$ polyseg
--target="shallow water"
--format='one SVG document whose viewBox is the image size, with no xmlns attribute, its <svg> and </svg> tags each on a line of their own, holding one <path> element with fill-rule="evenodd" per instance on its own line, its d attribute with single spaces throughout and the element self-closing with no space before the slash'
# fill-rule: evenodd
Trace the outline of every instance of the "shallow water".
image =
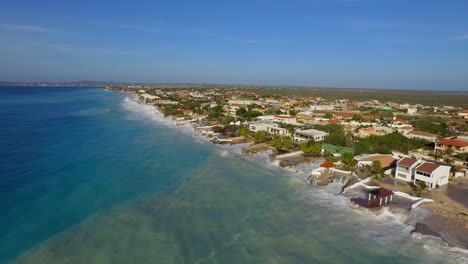
<svg viewBox="0 0 468 264">
<path fill-rule="evenodd" d="M 0 100 L 2 123 L 1 130 L 13 139 L 1 141 L 1 155 L 9 160 L 1 162 L 2 211 L 7 213 L 0 219 L 0 261 L 11 260 L 16 263 L 373 263 L 436 263 L 460 262 L 464 260 L 459 252 L 450 250 L 437 241 L 426 243 L 426 237 L 411 237 L 408 215 L 385 211 L 375 215 L 351 206 L 346 198 L 337 195 L 341 187 L 335 184 L 322 188 L 304 184 L 304 173 L 297 174 L 295 170 L 284 170 L 268 163 L 266 155 L 261 154 L 239 158 L 240 148 L 216 147 L 193 135 L 189 128 L 175 127 L 150 107 L 138 104 L 129 94 L 107 92 L 100 89 L 59 89 L 54 91 L 42 88 L 44 93 L 17 93 L 8 88 Z"/>
</svg>

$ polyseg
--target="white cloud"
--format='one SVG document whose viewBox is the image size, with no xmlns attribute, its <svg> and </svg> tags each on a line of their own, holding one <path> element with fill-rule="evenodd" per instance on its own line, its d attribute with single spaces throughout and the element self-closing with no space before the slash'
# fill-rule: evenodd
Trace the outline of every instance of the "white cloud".
<svg viewBox="0 0 468 264">
<path fill-rule="evenodd" d="M 48 28 L 40 26 L 31 25 L 17 24 L 0 24 L 0 29 L 11 31 L 21 31 L 39 33 L 47 33 L 53 31 Z"/>
<path fill-rule="evenodd" d="M 457 36 L 449 38 L 447 39 L 450 41 L 466 40 L 468 40 L 468 34 L 464 34 L 464 35 Z"/>
</svg>

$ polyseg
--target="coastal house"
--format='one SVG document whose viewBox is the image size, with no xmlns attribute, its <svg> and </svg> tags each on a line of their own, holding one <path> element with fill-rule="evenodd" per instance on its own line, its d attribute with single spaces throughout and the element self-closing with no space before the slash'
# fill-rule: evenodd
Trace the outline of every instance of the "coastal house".
<svg viewBox="0 0 468 264">
<path fill-rule="evenodd" d="M 324 140 L 327 135 L 329 134 L 323 131 L 312 129 L 308 129 L 306 130 L 299 130 L 294 132 L 294 140 L 297 142 L 310 141 L 308 140 L 320 141 Z"/>
<path fill-rule="evenodd" d="M 280 122 L 288 124 L 295 124 L 296 122 L 296 117 L 295 117 L 288 115 L 275 115 L 274 117 L 274 121 L 276 122 Z"/>
<path fill-rule="evenodd" d="M 407 120 L 395 118 L 391 121 L 391 127 L 395 129 L 399 129 L 398 128 L 411 126 Z"/>
<path fill-rule="evenodd" d="M 424 161 L 414 159 L 407 157 L 404 158 L 400 159 L 397 163 L 395 174 L 395 178 L 404 181 L 409 182 L 413 182 L 414 180 L 415 170 L 418 165 Z"/>
<path fill-rule="evenodd" d="M 395 167 L 397 160 L 390 154 L 383 154 L 385 155 L 379 154 L 372 154 L 374 155 L 366 156 L 361 158 L 357 157 L 358 167 L 363 167 L 367 165 L 371 166 L 375 163 L 373 162 L 379 161 L 383 170 L 384 170 L 384 173 L 388 174 L 392 174 L 393 171 Z"/>
<path fill-rule="evenodd" d="M 268 127 L 275 125 L 277 124 L 275 124 L 267 123 L 258 122 L 254 123 L 250 123 L 249 125 L 249 129 L 254 132 L 263 131 L 267 132 Z"/>
<path fill-rule="evenodd" d="M 459 178 L 466 177 L 468 176 L 468 169 L 466 168 L 460 167 L 456 167 L 452 175 L 454 179 L 455 178 Z"/>
<path fill-rule="evenodd" d="M 446 138 L 438 140 L 436 142 L 434 150 L 437 151 L 445 151 L 449 149 L 455 152 L 456 153 L 468 153 L 468 140 L 463 137 L 453 137 L 451 138 Z"/>
<path fill-rule="evenodd" d="M 418 111 L 417 107 L 411 106 L 407 108 L 407 113 L 411 115 L 413 115 L 417 114 L 417 110 Z"/>
<path fill-rule="evenodd" d="M 409 138 L 413 138 L 426 140 L 431 142 L 435 142 L 437 139 L 437 135 L 422 131 L 415 130 L 411 130 L 405 134 L 404 135 Z"/>
<path fill-rule="evenodd" d="M 458 112 L 459 117 L 460 116 L 464 118 L 468 118 L 468 109 L 465 109 Z"/>
<path fill-rule="evenodd" d="M 367 128 L 363 128 L 359 129 L 358 136 L 361 138 L 366 138 L 370 136 L 383 136 L 391 132 L 391 129 L 384 127 L 376 128 L 378 127 L 365 127 Z"/>
<path fill-rule="evenodd" d="M 267 127 L 267 133 L 271 134 L 272 135 L 286 136 L 290 136 L 290 133 L 288 129 L 279 127 L 280 126 L 274 125 L 272 125 Z"/>
<path fill-rule="evenodd" d="M 448 184 L 448 180 L 450 175 L 450 171 L 451 167 L 446 165 L 437 164 L 432 162 L 423 162 L 415 168 L 414 179 L 414 184 L 418 184 L 418 182 L 424 182 L 428 189 L 432 189 Z"/>
</svg>

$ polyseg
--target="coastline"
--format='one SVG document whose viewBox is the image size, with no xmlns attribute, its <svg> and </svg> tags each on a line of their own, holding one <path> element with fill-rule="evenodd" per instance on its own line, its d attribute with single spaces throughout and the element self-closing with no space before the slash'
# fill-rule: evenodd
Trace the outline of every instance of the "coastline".
<svg viewBox="0 0 468 264">
<path fill-rule="evenodd" d="M 243 153 L 243 149 L 248 146 L 251 146 L 252 142 L 231 145 L 225 144 L 215 144 L 207 137 L 197 133 L 193 127 L 187 124 L 185 125 L 176 124 L 175 120 L 170 116 L 166 117 L 154 106 L 141 101 L 133 92 L 127 92 L 132 95 L 133 99 L 128 99 L 148 108 L 147 110 L 157 114 L 157 121 L 171 128 L 183 131 L 190 135 L 199 142 L 210 143 L 220 150 L 220 155 L 233 155 L 239 158 L 259 166 L 282 173 L 286 176 L 299 180 L 303 183 L 308 184 L 308 178 L 312 170 L 319 168 L 321 159 L 317 159 L 314 163 L 300 163 L 296 165 L 283 167 L 279 165 L 279 161 L 271 161 L 269 157 L 272 153 L 271 149 L 250 154 Z M 392 216 L 393 219 L 405 218 L 401 222 L 409 227 L 408 231 L 413 238 L 426 241 L 429 235 L 431 243 L 436 243 L 438 247 L 446 248 L 450 251 L 458 252 L 468 257 L 468 241 L 460 243 L 458 234 L 462 234 L 460 225 L 452 226 L 447 227 L 447 222 L 453 221 L 448 215 L 442 222 L 439 213 L 428 205 L 422 208 L 417 208 L 409 213 L 405 212 L 406 216 Z M 352 210 L 359 210 L 369 215 L 392 214 L 396 212 L 386 208 L 381 211 L 385 212 L 374 212 L 356 207 L 349 202 L 348 207 Z M 415 227 L 422 224 L 426 225 L 428 229 L 435 232 L 427 232 Z M 342 196 L 336 193 L 335 196 Z M 411 217 L 411 220 L 406 219 Z"/>
</svg>

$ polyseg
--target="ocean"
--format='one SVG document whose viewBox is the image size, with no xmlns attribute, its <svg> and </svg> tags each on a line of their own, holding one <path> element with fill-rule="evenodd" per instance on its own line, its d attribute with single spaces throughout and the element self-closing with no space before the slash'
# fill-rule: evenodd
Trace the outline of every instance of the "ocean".
<svg viewBox="0 0 468 264">
<path fill-rule="evenodd" d="M 242 146 L 216 146 L 194 134 L 190 128 L 175 126 L 149 106 L 139 104 L 132 94 L 105 91 L 100 88 L 40 87 L 0 87 L 0 263 L 377 263 L 464 263 L 466 255 L 434 238 L 410 234 L 414 220 L 403 213 L 390 212 L 370 213 L 351 205 L 339 192 L 341 187 L 339 183 L 323 187 L 312 186 L 303 182 L 311 166 L 285 170 L 269 162 L 266 154 L 244 156 L 239 153 Z"/>
</svg>

